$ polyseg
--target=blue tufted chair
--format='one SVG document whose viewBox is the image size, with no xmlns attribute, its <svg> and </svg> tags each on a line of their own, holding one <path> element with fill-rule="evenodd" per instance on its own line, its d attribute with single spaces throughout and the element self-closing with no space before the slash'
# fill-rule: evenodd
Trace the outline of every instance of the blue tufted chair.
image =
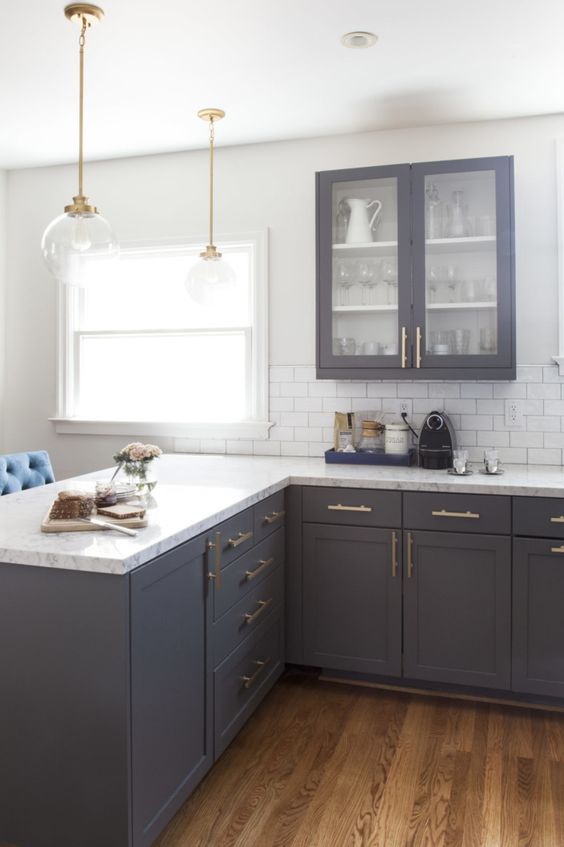
<svg viewBox="0 0 564 847">
<path fill-rule="evenodd" d="M 44 451 L 34 451 L 3 455 L 0 455 L 0 495 L 6 494 L 54 482 L 54 476 L 48 453 Z"/>
</svg>

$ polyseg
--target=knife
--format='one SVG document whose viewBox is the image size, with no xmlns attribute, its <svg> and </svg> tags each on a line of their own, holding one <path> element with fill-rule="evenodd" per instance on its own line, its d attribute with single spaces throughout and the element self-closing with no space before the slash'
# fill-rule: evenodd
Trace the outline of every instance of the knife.
<svg viewBox="0 0 564 847">
<path fill-rule="evenodd" d="M 81 522 L 95 525 L 108 530 L 114 530 L 130 536 L 137 536 L 137 531 L 129 528 L 95 518 L 77 518 Z"/>
</svg>

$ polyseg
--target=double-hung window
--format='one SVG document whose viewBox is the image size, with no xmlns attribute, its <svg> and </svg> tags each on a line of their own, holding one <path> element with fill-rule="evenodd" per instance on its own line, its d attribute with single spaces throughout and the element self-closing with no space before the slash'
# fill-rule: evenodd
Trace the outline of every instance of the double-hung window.
<svg viewBox="0 0 564 847">
<path fill-rule="evenodd" d="M 92 277 L 84 288 L 60 287 L 59 411 L 56 430 L 63 432 L 127 433 L 202 437 L 265 438 L 268 431 L 267 259 L 265 233 L 221 240 L 221 251 L 235 273 L 235 285 L 209 304 L 199 304 L 189 296 L 184 283 L 189 269 L 197 261 L 201 245 L 174 242 L 123 245 L 118 266 L 105 275 L 93 264 Z"/>
</svg>

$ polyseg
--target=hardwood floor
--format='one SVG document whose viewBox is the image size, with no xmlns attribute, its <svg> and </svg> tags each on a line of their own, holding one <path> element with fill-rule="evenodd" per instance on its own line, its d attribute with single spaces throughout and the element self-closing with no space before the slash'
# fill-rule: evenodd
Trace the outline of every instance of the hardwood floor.
<svg viewBox="0 0 564 847">
<path fill-rule="evenodd" d="M 287 676 L 279 682 L 262 706 L 165 831 L 154 847 L 417 847 L 564 847 L 564 714 L 506 706 L 429 697 L 321 682 L 302 676 Z"/>
</svg>

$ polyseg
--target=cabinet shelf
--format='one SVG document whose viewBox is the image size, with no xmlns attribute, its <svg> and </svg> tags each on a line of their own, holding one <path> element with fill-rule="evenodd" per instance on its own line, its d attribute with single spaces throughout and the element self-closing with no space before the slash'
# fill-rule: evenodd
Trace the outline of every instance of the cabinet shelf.
<svg viewBox="0 0 564 847">
<path fill-rule="evenodd" d="M 339 255 L 350 257 L 360 257 L 364 256 L 368 253 L 379 255 L 393 254 L 397 251 L 398 241 L 374 241 L 376 242 L 358 243 L 351 244 L 343 243 L 332 244 L 333 253 Z"/>
<path fill-rule="evenodd" d="M 426 307 L 427 311 L 449 311 L 472 310 L 480 310 L 497 309 L 497 303 L 492 301 L 485 301 L 483 302 L 470 302 L 448 303 L 435 303 L 427 304 Z"/>
<path fill-rule="evenodd" d="M 391 305 L 358 305 L 334 306 L 332 311 L 335 313 L 366 313 L 397 312 L 398 308 L 397 304 Z"/>
<path fill-rule="evenodd" d="M 477 237 L 454 238 L 428 239 L 424 242 L 428 252 L 441 254 L 446 253 L 474 252 L 485 251 L 495 251 L 497 238 L 494 236 L 475 236 Z"/>
</svg>

